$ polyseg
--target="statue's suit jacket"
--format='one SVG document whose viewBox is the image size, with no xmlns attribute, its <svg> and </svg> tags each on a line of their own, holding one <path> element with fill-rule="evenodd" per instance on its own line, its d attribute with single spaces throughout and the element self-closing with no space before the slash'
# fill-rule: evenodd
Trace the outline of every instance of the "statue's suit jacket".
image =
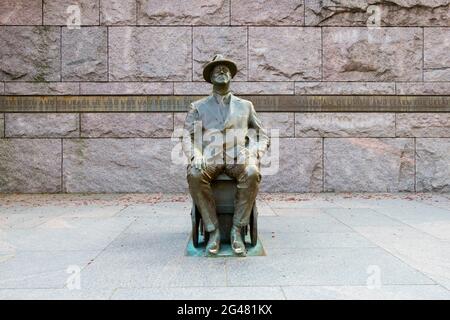
<svg viewBox="0 0 450 320">
<path fill-rule="evenodd" d="M 239 98 L 231 94 L 229 104 L 229 111 L 225 120 L 221 117 L 220 106 L 217 102 L 215 97 L 211 94 L 209 96 L 191 103 L 185 122 L 185 135 L 183 139 L 187 144 L 183 142 L 183 148 L 188 158 L 192 160 L 195 154 L 202 154 L 207 158 L 217 157 L 217 149 L 212 150 L 211 154 L 204 154 L 210 143 L 209 139 L 204 138 L 210 133 L 216 134 L 220 132 L 223 138 L 223 150 L 227 156 L 236 159 L 243 152 L 248 152 L 255 155 L 261 155 L 266 151 L 270 144 L 268 136 L 259 119 L 251 101 Z M 197 128 L 201 127 L 203 138 L 201 144 L 203 150 L 199 150 L 199 144 L 194 143 L 194 133 L 196 130 L 196 122 Z M 230 132 L 238 132 L 238 137 L 231 140 L 226 133 L 228 129 L 239 129 Z"/>
</svg>

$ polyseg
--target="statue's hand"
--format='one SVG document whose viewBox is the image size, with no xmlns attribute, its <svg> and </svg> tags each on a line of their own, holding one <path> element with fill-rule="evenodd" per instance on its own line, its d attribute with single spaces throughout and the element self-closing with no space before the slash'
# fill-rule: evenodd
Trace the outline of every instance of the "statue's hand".
<svg viewBox="0 0 450 320">
<path fill-rule="evenodd" d="M 206 166 L 206 162 L 203 156 L 204 155 L 196 155 L 193 160 L 192 163 L 192 164 L 194 167 L 195 168 L 201 170 L 205 168 Z"/>
<path fill-rule="evenodd" d="M 257 154 L 250 153 L 249 157 L 248 158 L 247 164 L 250 165 L 258 165 L 259 161 L 258 156 Z"/>
<path fill-rule="evenodd" d="M 248 149 L 242 149 L 239 153 L 238 159 L 238 163 L 246 164 L 247 165 L 257 165 L 258 163 L 258 154 L 256 151 L 254 152 Z"/>
</svg>

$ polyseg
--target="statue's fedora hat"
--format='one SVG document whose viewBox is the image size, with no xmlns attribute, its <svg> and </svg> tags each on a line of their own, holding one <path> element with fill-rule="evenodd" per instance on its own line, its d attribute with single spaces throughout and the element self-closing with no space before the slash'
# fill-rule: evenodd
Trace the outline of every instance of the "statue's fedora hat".
<svg viewBox="0 0 450 320">
<path fill-rule="evenodd" d="M 221 54 L 217 54 L 213 57 L 212 61 L 208 62 L 204 67 L 203 72 L 203 77 L 207 82 L 211 83 L 210 75 L 214 67 L 218 65 L 226 65 L 229 69 L 231 73 L 232 78 L 234 77 L 237 72 L 237 67 L 235 63 L 231 60 L 227 59 Z"/>
</svg>

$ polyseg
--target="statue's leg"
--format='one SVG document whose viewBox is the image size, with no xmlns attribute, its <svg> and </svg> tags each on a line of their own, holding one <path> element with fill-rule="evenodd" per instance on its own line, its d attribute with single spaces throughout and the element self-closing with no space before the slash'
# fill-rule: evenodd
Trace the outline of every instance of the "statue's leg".
<svg viewBox="0 0 450 320">
<path fill-rule="evenodd" d="M 225 165 L 208 165 L 202 170 L 193 167 L 189 165 L 187 171 L 187 178 L 190 193 L 202 217 L 206 231 L 211 232 L 217 229 L 219 225 L 213 193 L 211 186 L 211 181 L 223 171 Z"/>
<path fill-rule="evenodd" d="M 235 210 L 233 220 L 233 225 L 240 227 L 248 225 L 255 200 L 258 192 L 261 179 L 261 175 L 257 166 L 252 164 L 248 165 L 242 164 L 235 164 L 233 165 L 227 165 L 225 172 L 237 180 L 237 191 L 235 201 Z"/>
<path fill-rule="evenodd" d="M 235 254 L 240 255 L 246 255 L 246 250 L 241 231 L 243 226 L 248 226 L 252 210 L 259 188 L 259 184 L 261 180 L 261 176 L 258 167 L 254 165 L 235 164 L 237 165 L 227 165 L 226 170 L 225 170 L 227 174 L 237 179 L 237 189 L 235 201 L 235 209 L 233 219 L 233 225 L 230 236 L 231 240 L 231 247 Z"/>
</svg>

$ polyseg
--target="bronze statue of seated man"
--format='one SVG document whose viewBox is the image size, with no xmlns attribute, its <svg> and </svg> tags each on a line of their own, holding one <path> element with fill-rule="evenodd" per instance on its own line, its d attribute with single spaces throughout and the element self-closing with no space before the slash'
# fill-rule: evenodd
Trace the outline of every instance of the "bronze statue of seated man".
<svg viewBox="0 0 450 320">
<path fill-rule="evenodd" d="M 187 169 L 187 177 L 190 193 L 201 215 L 205 229 L 209 234 L 205 255 L 216 255 L 220 249 L 220 236 L 219 225 L 211 183 L 222 172 L 237 180 L 237 191 L 235 201 L 235 209 L 230 237 L 232 250 L 237 255 L 246 256 L 246 250 L 241 231 L 243 227 L 248 225 L 253 205 L 255 201 L 261 179 L 259 168 L 259 160 L 269 146 L 269 139 L 259 119 L 251 102 L 237 97 L 230 92 L 230 86 L 231 80 L 237 72 L 237 66 L 233 61 L 226 59 L 221 55 L 217 55 L 204 67 L 203 74 L 204 79 L 213 85 L 213 92 L 209 96 L 191 103 L 185 122 L 185 129 L 186 135 L 183 140 L 188 142 L 188 147 L 184 142 L 184 150 L 190 162 Z"/>
</svg>

